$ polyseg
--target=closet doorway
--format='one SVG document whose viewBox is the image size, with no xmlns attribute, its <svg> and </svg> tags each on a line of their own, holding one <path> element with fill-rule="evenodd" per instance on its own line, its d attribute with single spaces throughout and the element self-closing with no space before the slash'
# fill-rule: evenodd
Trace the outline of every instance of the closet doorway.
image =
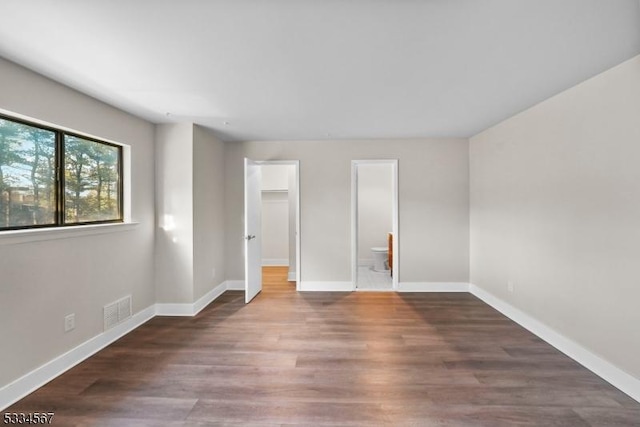
<svg viewBox="0 0 640 427">
<path fill-rule="evenodd" d="M 352 278 L 354 291 L 392 291 L 398 289 L 399 266 L 398 211 L 398 159 L 389 160 L 352 160 Z"/>
<path fill-rule="evenodd" d="M 299 192 L 298 161 L 260 161 L 261 170 L 262 238 L 262 253 L 261 266 L 266 267 L 277 267 L 286 268 L 288 281 L 292 284 L 296 282 L 295 289 L 299 288 L 300 269 L 299 240 Z"/>
</svg>

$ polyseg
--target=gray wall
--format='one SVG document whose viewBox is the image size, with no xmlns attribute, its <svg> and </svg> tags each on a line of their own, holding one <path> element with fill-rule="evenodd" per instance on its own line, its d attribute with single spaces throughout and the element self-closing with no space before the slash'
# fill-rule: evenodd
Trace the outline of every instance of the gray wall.
<svg viewBox="0 0 640 427">
<path fill-rule="evenodd" d="M 151 124 L 70 89 L 0 58 L 0 108 L 93 135 L 130 145 L 132 160 L 132 219 L 141 223 L 137 227 L 127 231 L 7 245 L 0 240 L 0 338 L 1 348 L 0 387 L 103 332 L 103 306 L 128 294 L 132 294 L 133 312 L 138 312 L 155 302 L 153 261 L 154 251 L 154 130 Z M 76 314 L 76 330 L 64 333 L 64 316 L 70 313 Z"/>
<path fill-rule="evenodd" d="M 300 160 L 301 246 L 302 281 L 351 281 L 351 160 L 381 158 L 399 158 L 400 237 L 401 281 L 412 282 L 468 282 L 469 207 L 468 202 L 468 141 L 463 139 L 425 139 L 417 140 L 300 141 L 276 142 L 227 142 L 225 154 L 227 279 L 243 279 L 243 157 L 249 157 L 258 160 Z"/>
<path fill-rule="evenodd" d="M 470 144 L 471 198 L 471 282 L 504 300 L 636 377 L 640 379 L 640 312 L 638 305 L 640 290 L 638 275 L 640 255 L 640 77 L 640 56 L 629 61 L 540 104 L 472 138 Z M 514 284 L 513 294 L 507 291 L 509 280 Z"/>
<path fill-rule="evenodd" d="M 193 303 L 225 280 L 224 243 L 224 143 L 216 139 L 210 131 L 190 123 L 178 124 L 157 125 L 157 140 L 158 154 L 156 163 L 158 232 L 156 236 L 156 269 L 157 301 L 161 303 Z"/>
<path fill-rule="evenodd" d="M 193 243 L 194 253 L 194 302 L 225 280 L 225 268 L 224 191 L 224 143 L 220 141 L 209 131 L 196 125 L 193 130 L 193 207 L 194 229 Z"/>
</svg>

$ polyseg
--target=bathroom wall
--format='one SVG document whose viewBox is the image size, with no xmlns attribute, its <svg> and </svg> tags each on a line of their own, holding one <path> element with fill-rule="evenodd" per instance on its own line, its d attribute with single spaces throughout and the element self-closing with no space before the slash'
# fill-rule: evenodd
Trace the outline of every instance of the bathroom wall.
<svg viewBox="0 0 640 427">
<path fill-rule="evenodd" d="M 358 265 L 373 265 L 371 247 L 388 247 L 387 234 L 392 231 L 393 203 L 393 169 L 391 165 L 385 164 L 360 164 L 357 166 L 358 200 Z"/>
<path fill-rule="evenodd" d="M 279 141 L 225 143 L 225 189 L 227 268 L 227 278 L 231 280 L 243 279 L 243 158 L 247 157 L 257 160 L 300 160 L 301 248 L 301 261 L 302 284 L 311 283 L 321 289 L 338 288 L 351 289 L 351 161 L 355 159 L 399 159 L 400 246 L 399 255 L 402 263 L 399 278 L 401 282 L 468 282 L 469 243 L 468 144 L 467 139 L 437 139 L 385 140 Z"/>
</svg>

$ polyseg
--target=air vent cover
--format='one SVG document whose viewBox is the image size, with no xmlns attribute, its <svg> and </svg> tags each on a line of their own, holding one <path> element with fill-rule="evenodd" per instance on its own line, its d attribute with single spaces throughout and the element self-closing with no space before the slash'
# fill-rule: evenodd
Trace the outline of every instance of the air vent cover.
<svg viewBox="0 0 640 427">
<path fill-rule="evenodd" d="M 104 329 L 105 331 L 115 326 L 125 320 L 131 317 L 132 313 L 132 300 L 130 295 L 104 306 Z"/>
</svg>

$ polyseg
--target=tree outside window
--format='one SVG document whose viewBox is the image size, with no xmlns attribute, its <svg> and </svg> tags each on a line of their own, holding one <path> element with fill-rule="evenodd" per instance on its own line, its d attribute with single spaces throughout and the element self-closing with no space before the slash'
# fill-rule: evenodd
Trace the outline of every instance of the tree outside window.
<svg viewBox="0 0 640 427">
<path fill-rule="evenodd" d="M 0 229 L 10 229 L 104 222 L 122 221 L 121 190 L 121 147 L 103 142 L 7 118 L 0 117 Z"/>
</svg>

